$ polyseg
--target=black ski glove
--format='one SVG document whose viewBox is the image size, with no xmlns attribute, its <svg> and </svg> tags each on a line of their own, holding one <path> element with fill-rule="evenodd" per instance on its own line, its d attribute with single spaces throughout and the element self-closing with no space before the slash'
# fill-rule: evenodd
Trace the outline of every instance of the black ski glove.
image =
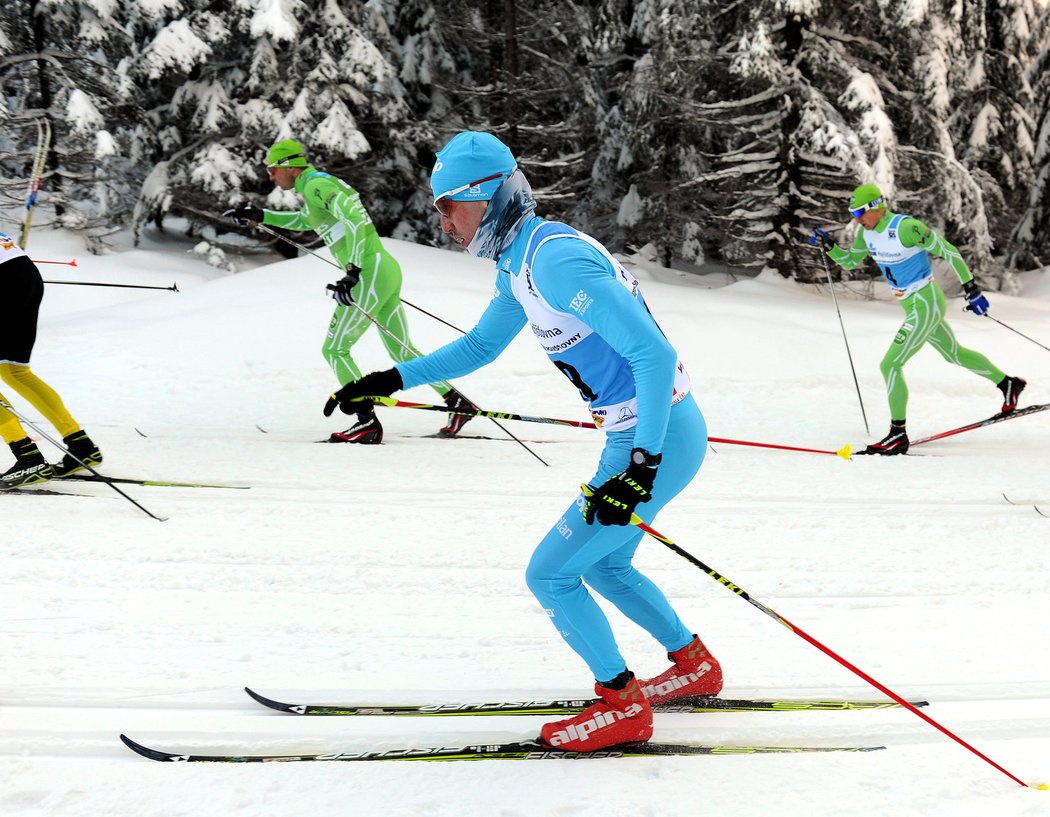
<svg viewBox="0 0 1050 817">
<path fill-rule="evenodd" d="M 344 306 L 349 306 L 353 303 L 352 290 L 359 280 L 361 271 L 361 268 L 349 262 L 346 266 L 346 275 L 336 283 L 327 285 L 326 289 L 330 291 L 331 297 Z"/>
<path fill-rule="evenodd" d="M 262 209 L 250 203 L 244 203 L 237 207 L 226 210 L 222 215 L 232 220 L 238 225 L 242 227 L 248 227 L 254 224 L 263 222 L 264 213 Z"/>
<path fill-rule="evenodd" d="M 601 525 L 614 525 L 621 526 L 629 524 L 637 505 L 649 501 L 658 466 L 662 458 L 661 455 L 652 455 L 640 448 L 634 448 L 631 453 L 631 463 L 624 471 L 610 478 L 586 500 L 583 511 L 586 524 L 593 524 L 595 517 Z"/>
<path fill-rule="evenodd" d="M 323 410 L 324 416 L 331 416 L 337 405 L 344 414 L 356 414 L 371 408 L 373 402 L 358 398 L 373 396 L 387 396 L 403 388 L 403 380 L 395 367 L 387 370 L 366 374 L 361 378 L 344 386 L 328 398 Z"/>
</svg>

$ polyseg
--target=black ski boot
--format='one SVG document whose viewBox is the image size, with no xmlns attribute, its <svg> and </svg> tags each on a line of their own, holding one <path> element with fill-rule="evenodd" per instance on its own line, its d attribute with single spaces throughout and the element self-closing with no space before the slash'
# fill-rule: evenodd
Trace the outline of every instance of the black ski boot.
<svg viewBox="0 0 1050 817">
<path fill-rule="evenodd" d="M 70 453 L 65 455 L 60 463 L 53 466 L 55 478 L 61 478 L 84 469 L 84 465 L 94 467 L 102 463 L 103 457 L 98 447 L 82 429 L 63 438 L 63 442 Z"/>
<path fill-rule="evenodd" d="M 1004 395 L 1004 402 L 1002 406 L 1001 413 L 1008 413 L 1014 411 L 1017 405 L 1019 397 L 1027 385 L 1026 380 L 1018 377 L 1007 376 L 996 385 Z"/>
<path fill-rule="evenodd" d="M 383 437 L 383 429 L 374 411 L 369 413 L 359 414 L 357 423 L 349 428 L 341 432 L 334 432 L 327 441 L 331 443 L 381 444 Z"/>
<path fill-rule="evenodd" d="M 16 459 L 15 464 L 0 476 L 0 489 L 11 489 L 47 481 L 54 476 L 53 470 L 35 444 L 26 436 L 21 440 L 10 443 L 10 447 Z"/>
<path fill-rule="evenodd" d="M 475 419 L 473 415 L 465 414 L 449 413 L 447 425 L 439 430 L 438 437 L 454 437 L 468 421 Z M 478 411 L 477 407 L 469 401 L 454 388 L 443 396 L 443 400 L 450 409 L 472 411 Z"/>
<path fill-rule="evenodd" d="M 881 440 L 868 446 L 863 453 L 867 454 L 892 455 L 905 454 L 908 450 L 910 443 L 905 427 L 905 421 L 892 421 L 889 433 Z"/>
</svg>

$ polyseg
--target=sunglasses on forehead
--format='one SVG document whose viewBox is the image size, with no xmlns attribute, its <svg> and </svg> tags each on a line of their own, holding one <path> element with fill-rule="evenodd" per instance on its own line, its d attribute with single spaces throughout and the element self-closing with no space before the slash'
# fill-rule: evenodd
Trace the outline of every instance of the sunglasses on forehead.
<svg viewBox="0 0 1050 817">
<path fill-rule="evenodd" d="M 449 190 L 436 197 L 434 204 L 440 215 L 448 217 L 448 198 L 468 190 L 468 189 L 499 178 L 506 174 L 498 172 L 482 178 L 468 183 Z"/>
<path fill-rule="evenodd" d="M 864 205 L 858 208 L 851 208 L 849 211 L 850 215 L 855 218 L 859 218 L 864 215 L 865 212 L 881 208 L 884 204 L 884 197 L 879 197 Z"/>
</svg>

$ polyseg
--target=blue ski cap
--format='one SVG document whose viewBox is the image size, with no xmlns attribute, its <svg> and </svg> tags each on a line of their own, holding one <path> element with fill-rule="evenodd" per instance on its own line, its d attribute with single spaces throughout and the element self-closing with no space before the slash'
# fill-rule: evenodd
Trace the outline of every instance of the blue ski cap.
<svg viewBox="0 0 1050 817">
<path fill-rule="evenodd" d="M 517 167 L 516 160 L 508 147 L 494 135 L 486 132 L 465 131 L 456 134 L 437 154 L 430 181 L 435 203 L 443 198 L 459 201 L 490 200 L 506 178 L 510 176 Z"/>
</svg>

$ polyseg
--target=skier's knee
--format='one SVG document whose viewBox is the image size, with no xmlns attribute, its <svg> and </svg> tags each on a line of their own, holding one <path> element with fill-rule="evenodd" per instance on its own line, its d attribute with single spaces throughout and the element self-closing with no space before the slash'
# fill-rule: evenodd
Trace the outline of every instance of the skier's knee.
<svg viewBox="0 0 1050 817">
<path fill-rule="evenodd" d="M 570 576 L 560 575 L 544 567 L 534 559 L 527 567 L 525 577 L 526 583 L 532 593 L 541 603 L 545 603 L 569 592 L 576 586 L 581 584 L 581 578 L 577 576 Z"/>
<path fill-rule="evenodd" d="M 12 363 L 2 363 L 0 366 L 0 379 L 12 386 L 15 387 L 26 378 L 30 371 L 29 367 L 24 365 Z"/>
<path fill-rule="evenodd" d="M 629 563 L 624 565 L 602 565 L 591 568 L 583 576 L 584 581 L 597 592 L 608 598 L 632 584 L 632 578 L 636 571 Z"/>
<path fill-rule="evenodd" d="M 893 359 L 887 357 L 882 360 L 880 364 L 880 370 L 884 380 L 889 381 L 890 378 L 894 373 L 901 374 L 901 366 Z"/>
</svg>

